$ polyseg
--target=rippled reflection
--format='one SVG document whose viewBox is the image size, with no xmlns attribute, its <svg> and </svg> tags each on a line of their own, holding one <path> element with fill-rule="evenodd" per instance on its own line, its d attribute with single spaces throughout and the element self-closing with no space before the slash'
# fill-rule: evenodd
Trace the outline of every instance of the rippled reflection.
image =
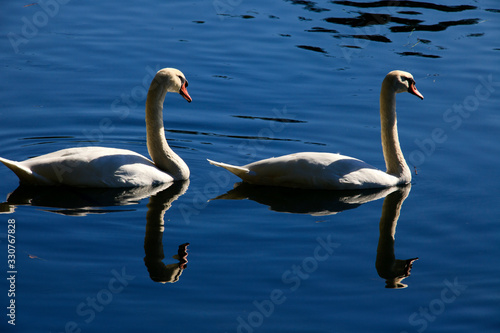
<svg viewBox="0 0 500 333">
<path fill-rule="evenodd" d="M 325 11 L 329 11 L 329 9 L 325 8 L 318 7 L 316 3 L 317 2 L 312 1 L 302 0 L 286 0 L 284 1 L 289 2 L 295 5 L 303 5 L 306 10 L 313 12 L 317 12 L 317 13 Z"/>
<path fill-rule="evenodd" d="M 477 7 L 469 5 L 448 5 L 434 4 L 429 2 L 413 1 L 382 1 L 366 2 L 344 1 L 340 1 L 336 0 L 338 1 L 333 1 L 333 3 L 346 6 L 352 6 L 360 8 L 390 7 L 403 8 L 414 8 L 431 9 L 446 12 L 458 12 L 468 10 L 476 9 Z"/>
<path fill-rule="evenodd" d="M 478 12 L 479 8 L 471 5 L 448 5 L 417 1 L 379 1 L 367 2 L 345 1 L 335 1 L 325 4 L 328 8 L 321 7 L 314 1 L 302 1 L 284 0 L 295 5 L 302 5 L 306 11 L 327 15 L 318 20 L 316 19 L 299 17 L 299 20 L 312 22 L 312 26 L 304 31 L 315 33 L 326 33 L 337 39 L 344 40 L 365 40 L 380 43 L 392 43 L 395 36 L 390 33 L 412 33 L 420 31 L 431 32 L 440 32 L 456 26 L 478 25 L 482 20 L 477 17 L 458 18 L 456 13 L 467 12 Z M 321 45 L 299 44 L 295 47 L 327 55 L 331 52 L 328 47 Z M 403 56 L 416 56 L 428 58 L 442 58 L 437 54 L 429 54 L 419 51 L 395 52 Z M 345 44 L 339 46 L 343 48 L 360 49 L 365 47 L 358 45 Z M 415 43 L 433 43 L 429 40 L 421 39 L 417 37 Z M 435 46 L 438 50 L 444 47 Z"/>
</svg>

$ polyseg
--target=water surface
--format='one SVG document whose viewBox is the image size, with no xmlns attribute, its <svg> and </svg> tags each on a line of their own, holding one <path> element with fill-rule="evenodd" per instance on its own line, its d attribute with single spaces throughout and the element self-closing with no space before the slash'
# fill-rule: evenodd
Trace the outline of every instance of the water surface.
<svg viewBox="0 0 500 333">
<path fill-rule="evenodd" d="M 166 188 L 150 188 L 125 191 L 19 188 L 16 176 L 3 166 L 0 170 L 2 205 L 0 240 L 2 244 L 2 331 L 23 332 L 132 332 L 151 330 L 182 332 L 496 332 L 500 326 L 499 313 L 500 290 L 498 197 L 500 75 L 498 35 L 500 9 L 496 1 L 253 1 L 194 1 L 95 3 L 67 2 L 3 3 L 0 84 L 0 156 L 18 161 L 68 147 L 94 145 L 131 149 L 147 156 L 144 116 L 145 92 L 155 72 L 162 67 L 177 67 L 188 77 L 192 104 L 173 94 L 167 94 L 165 120 L 167 140 L 191 168 L 191 181 Z M 231 192 L 238 179 L 208 164 L 206 159 L 243 164 L 263 158 L 301 151 L 338 152 L 356 157 L 383 169 L 378 108 L 379 85 L 386 73 L 395 68 L 412 72 L 424 101 L 407 94 L 398 96 L 399 135 L 405 156 L 414 173 L 411 188 L 365 193 L 326 193 L 239 187 Z M 9 220 L 16 220 L 16 326 L 8 325 L 7 240 Z"/>
</svg>

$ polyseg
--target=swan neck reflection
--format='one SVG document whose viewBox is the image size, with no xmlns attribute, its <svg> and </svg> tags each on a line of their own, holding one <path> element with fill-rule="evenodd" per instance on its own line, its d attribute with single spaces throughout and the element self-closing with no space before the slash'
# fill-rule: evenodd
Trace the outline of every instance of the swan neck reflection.
<svg viewBox="0 0 500 333">
<path fill-rule="evenodd" d="M 146 229 L 144 243 L 145 256 L 144 261 L 151 279 L 156 282 L 165 283 L 174 283 L 178 281 L 183 271 L 187 266 L 187 248 L 190 243 L 184 243 L 178 246 L 177 254 L 172 257 L 179 262 L 168 264 L 162 263 L 165 257 L 163 248 L 164 220 L 165 212 L 170 208 L 173 201 L 174 201 L 187 190 L 189 181 L 183 181 L 175 183 L 169 188 L 150 197 L 147 206 L 148 210 L 146 216 Z"/>
<path fill-rule="evenodd" d="M 380 277 L 386 280 L 386 288 L 405 288 L 408 286 L 401 281 L 409 276 L 413 262 L 419 258 L 413 258 L 404 260 L 396 259 L 394 249 L 396 228 L 403 202 L 409 194 L 412 185 L 407 185 L 388 195 L 384 200 L 379 227 L 380 235 L 377 249 L 376 264 L 377 271 Z"/>
</svg>

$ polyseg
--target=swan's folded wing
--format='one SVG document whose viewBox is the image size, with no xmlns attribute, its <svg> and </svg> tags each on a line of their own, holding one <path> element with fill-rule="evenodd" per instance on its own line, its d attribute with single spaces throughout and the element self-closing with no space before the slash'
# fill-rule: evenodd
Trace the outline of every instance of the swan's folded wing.
<svg viewBox="0 0 500 333">
<path fill-rule="evenodd" d="M 240 176 L 243 180 L 254 184 L 282 186 L 299 188 L 344 190 L 351 189 L 372 188 L 397 185 L 397 178 L 386 173 L 358 159 L 338 154 L 305 152 L 257 161 L 243 167 L 251 170 L 244 178 Z"/>
<path fill-rule="evenodd" d="M 79 187 L 129 187 L 171 182 L 172 177 L 158 169 L 150 160 L 139 154 L 129 150 L 100 147 L 83 147 L 66 149 L 19 162 L 25 169 L 30 171 L 37 180 L 36 184 L 43 185 L 57 185 L 61 184 Z M 34 184 L 33 180 L 25 183 Z"/>
</svg>

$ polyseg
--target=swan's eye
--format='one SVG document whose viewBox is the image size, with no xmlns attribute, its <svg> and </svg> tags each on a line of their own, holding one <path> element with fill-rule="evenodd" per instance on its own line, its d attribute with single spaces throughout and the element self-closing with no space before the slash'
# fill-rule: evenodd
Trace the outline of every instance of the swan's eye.
<svg viewBox="0 0 500 333">
<path fill-rule="evenodd" d="M 401 80 L 402 78 L 402 83 L 403 83 L 409 87 L 410 89 L 410 87 L 415 85 L 415 81 L 411 78 L 407 77 L 402 77 Z"/>
<path fill-rule="evenodd" d="M 185 82 L 185 87 L 188 87 L 188 81 L 184 78 L 180 76 L 178 76 L 179 79 L 181 83 L 181 87 Z"/>
</svg>

